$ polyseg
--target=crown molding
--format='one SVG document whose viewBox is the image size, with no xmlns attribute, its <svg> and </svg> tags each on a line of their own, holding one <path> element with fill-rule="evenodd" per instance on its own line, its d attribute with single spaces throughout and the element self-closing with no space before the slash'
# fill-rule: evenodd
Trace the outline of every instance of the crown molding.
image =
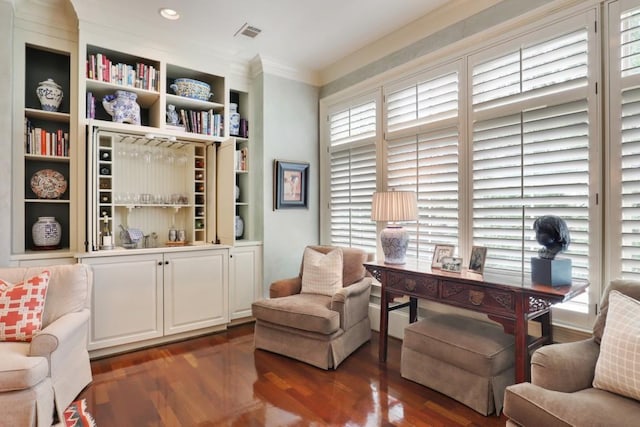
<svg viewBox="0 0 640 427">
<path fill-rule="evenodd" d="M 269 58 L 262 55 L 258 55 L 250 61 L 250 74 L 252 78 L 254 78 L 261 73 L 270 74 L 289 79 L 316 86 L 320 86 L 320 77 L 318 72 L 312 70 L 297 68 L 283 64 L 272 58 Z"/>
</svg>

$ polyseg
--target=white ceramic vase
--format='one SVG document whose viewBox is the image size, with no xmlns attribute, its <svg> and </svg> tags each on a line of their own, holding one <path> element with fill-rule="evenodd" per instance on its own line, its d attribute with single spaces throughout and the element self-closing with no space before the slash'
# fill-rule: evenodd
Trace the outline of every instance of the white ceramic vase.
<svg viewBox="0 0 640 427">
<path fill-rule="evenodd" d="M 35 246 L 42 249 L 53 248 L 57 247 L 61 240 L 62 229 L 60 223 L 58 223 L 54 217 L 39 217 L 37 222 L 32 227 L 32 237 Z"/>
</svg>

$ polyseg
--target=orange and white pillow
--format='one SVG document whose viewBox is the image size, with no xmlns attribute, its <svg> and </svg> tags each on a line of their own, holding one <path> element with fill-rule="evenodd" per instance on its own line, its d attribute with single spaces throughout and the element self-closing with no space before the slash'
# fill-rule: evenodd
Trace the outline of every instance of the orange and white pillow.
<svg viewBox="0 0 640 427">
<path fill-rule="evenodd" d="M 42 317 L 44 309 L 46 294 L 50 277 L 50 272 L 46 270 L 41 273 L 22 282 L 13 284 L 0 279 L 0 341 L 24 341 L 29 342 L 42 327 Z"/>
<path fill-rule="evenodd" d="M 640 401 L 640 302 L 612 289 L 609 295 L 608 303 L 609 305 L 606 322 L 600 348 L 600 353 L 597 361 L 593 383 L 594 387 L 635 399 Z"/>
<path fill-rule="evenodd" d="M 326 254 L 319 252 L 307 247 L 304 252 L 303 259 L 303 269 L 301 293 L 318 294 L 332 296 L 342 288 L 343 258 L 343 253 L 340 247 L 332 250 Z"/>
</svg>

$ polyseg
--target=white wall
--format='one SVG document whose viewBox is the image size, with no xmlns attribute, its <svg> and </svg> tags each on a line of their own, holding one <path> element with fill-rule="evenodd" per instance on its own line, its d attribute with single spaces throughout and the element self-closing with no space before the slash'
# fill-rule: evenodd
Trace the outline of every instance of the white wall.
<svg viewBox="0 0 640 427">
<path fill-rule="evenodd" d="M 278 279 L 297 276 L 304 246 L 319 243 L 319 164 L 318 141 L 318 88 L 307 84 L 268 74 L 262 73 L 262 93 L 258 90 L 262 104 L 256 107 L 261 110 L 262 130 L 262 139 L 256 142 L 262 144 L 263 156 L 263 181 L 262 185 L 264 210 L 263 224 L 264 258 L 264 289 L 267 294 L 269 284 Z M 310 163 L 308 195 L 309 209 L 287 209 L 273 210 L 273 163 L 275 159 Z"/>
</svg>

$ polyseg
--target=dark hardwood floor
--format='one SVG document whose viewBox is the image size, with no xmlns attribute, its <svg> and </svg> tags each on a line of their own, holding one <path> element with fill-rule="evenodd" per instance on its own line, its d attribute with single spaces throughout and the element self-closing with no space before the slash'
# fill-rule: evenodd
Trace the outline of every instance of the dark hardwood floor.
<svg viewBox="0 0 640 427">
<path fill-rule="evenodd" d="M 253 348 L 253 324 L 232 327 L 225 332 L 93 361 L 93 382 L 81 393 L 80 398 L 86 398 L 89 410 L 99 427 L 184 426 L 487 426 L 504 426 L 507 418 L 493 416 L 485 417 L 443 395 L 401 377 L 399 371 L 401 341 L 390 338 L 387 364 L 380 364 L 377 359 L 378 343 L 377 334 L 373 333 L 371 341 L 356 351 L 334 371 L 324 371 L 288 358 Z"/>
</svg>

